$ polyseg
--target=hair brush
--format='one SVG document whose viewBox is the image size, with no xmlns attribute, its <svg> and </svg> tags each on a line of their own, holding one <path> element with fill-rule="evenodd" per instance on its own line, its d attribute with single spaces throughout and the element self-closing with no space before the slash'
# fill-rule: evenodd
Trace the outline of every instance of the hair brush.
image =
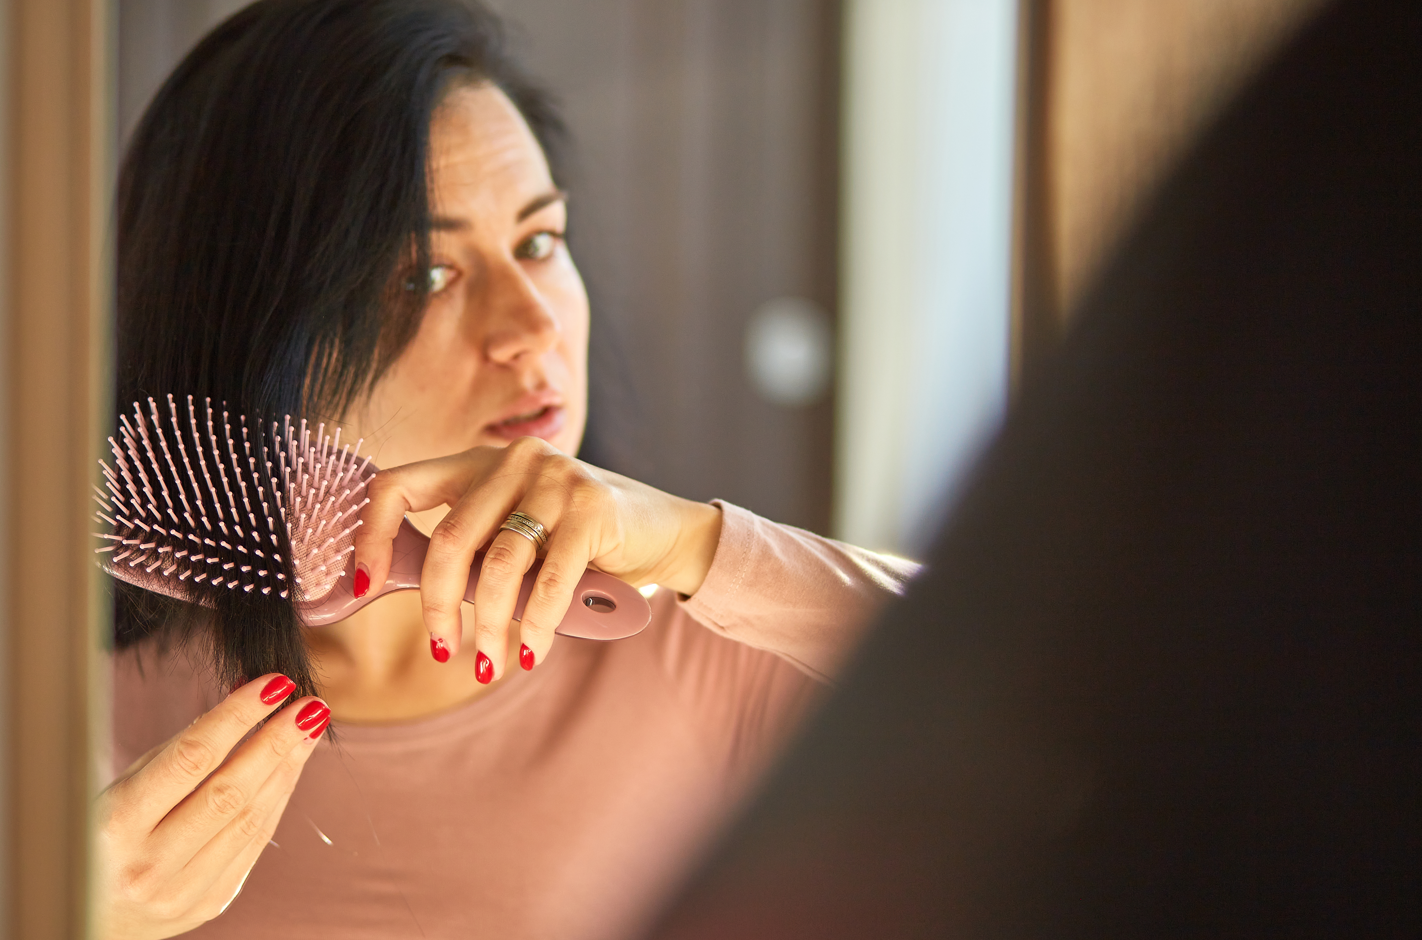
<svg viewBox="0 0 1422 940">
<path fill-rule="evenodd" d="M 391 570 L 385 584 L 357 599 L 353 593 L 353 544 L 366 485 L 377 471 L 369 458 L 359 459 L 360 444 L 341 446 L 339 428 L 333 439 L 320 424 L 313 434 L 306 421 L 263 427 L 221 411 L 219 426 L 209 398 L 202 415 L 188 396 L 186 421 L 169 394 L 166 420 L 154 398 L 134 405 L 133 414 L 121 416 L 118 436 L 109 438 L 115 465 L 100 461 L 106 489 L 94 488 L 100 510 L 95 518 L 110 530 L 99 534 L 101 565 L 114 577 L 144 589 L 178 599 L 211 605 L 203 595 L 213 587 L 292 599 L 301 620 L 311 628 L 345 619 L 384 594 L 418 588 L 429 540 L 405 519 L 394 541 Z M 607 574 L 588 569 L 577 584 L 574 601 L 555 633 L 605 641 L 640 633 L 650 621 L 650 608 L 639 590 Z M 541 564 L 537 562 L 524 578 L 513 619 L 521 619 Z M 472 602 L 482 563 L 482 553 L 473 561 L 464 598 Z"/>
</svg>

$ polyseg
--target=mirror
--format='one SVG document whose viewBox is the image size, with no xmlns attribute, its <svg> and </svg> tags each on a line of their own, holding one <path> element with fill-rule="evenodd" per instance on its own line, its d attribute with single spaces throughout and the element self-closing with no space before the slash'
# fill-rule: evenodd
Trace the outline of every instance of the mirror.
<svg viewBox="0 0 1422 940">
<path fill-rule="evenodd" d="M 1026 359 L 1023 299 L 1040 280 L 1046 321 L 1059 324 L 1122 219 L 1230 88 L 1316 4 L 1303 0 L 1156 4 L 1051 2 L 992 0 L 824 0 L 715 4 L 632 0 L 498 0 L 518 52 L 561 101 L 575 145 L 563 184 L 572 192 L 570 241 L 592 295 L 592 419 L 583 455 L 592 462 L 697 501 L 720 496 L 774 520 L 903 555 L 918 553 L 1006 404 L 1012 375 Z M 100 638 L 109 635 L 107 586 L 90 561 L 88 487 L 109 421 L 112 185 L 117 156 L 157 86 L 200 36 L 243 5 L 233 0 L 12 0 L 3 13 L 3 123 L 7 157 L 3 209 L 4 350 L 0 360 L 0 547 L 5 584 L 3 661 L 11 692 L 0 706 L 3 746 L 0 909 L 11 937 L 77 936 L 86 930 L 87 817 L 94 783 L 113 773 L 108 730 L 113 702 Z M 1168 88 L 1173 106 L 1160 113 L 1129 89 Z"/>
</svg>

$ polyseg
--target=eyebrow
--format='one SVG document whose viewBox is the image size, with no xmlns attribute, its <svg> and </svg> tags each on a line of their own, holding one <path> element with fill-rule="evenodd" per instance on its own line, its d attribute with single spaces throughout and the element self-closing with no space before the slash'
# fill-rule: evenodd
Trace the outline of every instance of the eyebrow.
<svg viewBox="0 0 1422 940">
<path fill-rule="evenodd" d="M 536 198 L 526 205 L 517 215 L 516 221 L 521 222 L 542 209 L 557 202 L 567 202 L 568 198 L 567 192 L 562 190 L 555 190 Z"/>
<path fill-rule="evenodd" d="M 521 222 L 546 207 L 559 202 L 566 202 L 568 198 L 567 192 L 562 190 L 555 190 L 537 197 L 524 206 L 516 215 L 516 222 Z M 457 231 L 466 229 L 470 226 L 467 221 L 461 219 L 439 216 L 431 218 L 431 229 L 437 231 Z"/>
</svg>

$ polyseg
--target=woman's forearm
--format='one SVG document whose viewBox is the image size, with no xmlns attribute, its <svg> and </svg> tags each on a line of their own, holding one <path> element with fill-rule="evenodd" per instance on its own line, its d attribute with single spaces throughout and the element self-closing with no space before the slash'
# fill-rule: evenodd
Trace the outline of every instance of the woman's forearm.
<svg viewBox="0 0 1422 940">
<path fill-rule="evenodd" d="M 731 639 L 778 654 L 812 676 L 827 682 L 855 647 L 865 625 L 886 601 L 900 592 L 918 568 L 914 563 L 881 555 L 761 518 L 734 505 L 719 503 L 723 519 L 715 558 L 697 591 L 681 603 L 695 619 Z"/>
</svg>

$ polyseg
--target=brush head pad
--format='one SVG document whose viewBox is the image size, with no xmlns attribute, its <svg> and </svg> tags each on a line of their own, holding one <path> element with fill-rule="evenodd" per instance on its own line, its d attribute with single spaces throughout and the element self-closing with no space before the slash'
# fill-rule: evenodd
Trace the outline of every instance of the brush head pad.
<svg viewBox="0 0 1422 940">
<path fill-rule="evenodd" d="M 376 471 L 369 459 L 359 460 L 359 445 L 341 447 L 339 428 L 332 439 L 321 424 L 313 434 L 306 422 L 263 425 L 223 411 L 215 415 L 210 398 L 200 410 L 190 395 L 181 410 L 170 394 L 163 409 L 151 397 L 120 418 L 119 435 L 109 438 L 114 464 L 100 461 L 106 487 L 95 490 L 99 521 L 108 528 L 96 535 L 106 543 L 97 549 L 102 567 L 115 577 L 155 593 L 210 606 L 213 588 L 289 598 L 297 604 L 316 603 L 329 594 L 341 576 L 352 546 L 367 483 Z"/>
</svg>

